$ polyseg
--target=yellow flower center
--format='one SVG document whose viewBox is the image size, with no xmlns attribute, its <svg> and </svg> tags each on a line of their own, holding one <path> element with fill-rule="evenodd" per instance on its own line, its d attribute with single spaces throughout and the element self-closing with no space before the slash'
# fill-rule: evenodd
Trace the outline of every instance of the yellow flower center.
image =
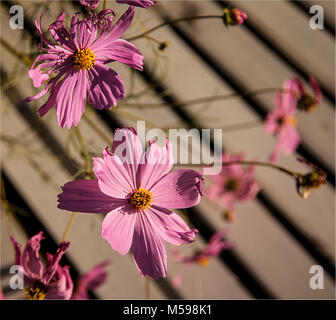
<svg viewBox="0 0 336 320">
<path fill-rule="evenodd" d="M 209 264 L 209 258 L 208 258 L 204 256 L 204 257 L 199 258 L 197 262 L 200 266 L 205 267 Z"/>
<path fill-rule="evenodd" d="M 81 49 L 83 50 L 76 51 L 73 55 L 73 64 L 75 69 L 80 70 L 84 70 L 82 69 L 89 70 L 95 65 L 95 54 L 89 49 Z"/>
<path fill-rule="evenodd" d="M 38 285 L 34 284 L 29 287 L 30 288 L 25 289 L 25 292 L 27 299 L 32 300 L 42 300 L 45 298 L 46 294 L 46 290 L 43 285 Z"/>
<path fill-rule="evenodd" d="M 148 208 L 152 205 L 152 201 L 153 197 L 152 193 L 145 189 L 141 188 L 140 188 L 135 192 L 133 193 L 130 199 L 130 202 L 136 209 L 140 210 L 144 210 Z"/>
</svg>

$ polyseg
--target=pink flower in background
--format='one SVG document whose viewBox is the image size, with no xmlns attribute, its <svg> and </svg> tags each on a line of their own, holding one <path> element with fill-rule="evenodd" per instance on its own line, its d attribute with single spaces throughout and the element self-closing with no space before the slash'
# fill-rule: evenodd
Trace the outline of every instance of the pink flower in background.
<svg viewBox="0 0 336 320">
<path fill-rule="evenodd" d="M 122 4 L 127 4 L 131 6 L 135 6 L 145 8 L 149 8 L 151 6 L 156 4 L 157 2 L 158 1 L 144 0 L 116 0 L 117 3 Z"/>
<path fill-rule="evenodd" d="M 254 199 L 260 188 L 257 182 L 255 182 L 253 177 L 255 169 L 253 165 L 245 168 L 240 164 L 224 165 L 225 163 L 244 160 L 244 156 L 240 154 L 236 156 L 227 153 L 222 156 L 223 167 L 219 175 L 208 176 L 212 182 L 212 184 L 207 190 L 207 197 L 211 200 L 219 200 L 225 208 L 234 211 L 235 203 L 241 201 L 248 201 Z"/>
<path fill-rule="evenodd" d="M 239 9 L 235 8 L 226 8 L 225 10 L 224 8 L 223 20 L 224 18 L 224 23 L 227 27 L 231 25 L 233 26 L 236 25 L 241 25 L 247 18 L 247 14 Z"/>
<path fill-rule="evenodd" d="M 97 289 L 100 286 L 105 282 L 106 282 L 107 277 L 107 273 L 104 268 L 110 263 L 106 261 L 102 263 L 91 269 L 90 271 L 83 275 L 79 276 L 79 277 L 76 281 L 75 285 L 75 289 L 71 299 L 78 300 L 85 300 L 89 299 L 88 291 Z"/>
<path fill-rule="evenodd" d="M 183 264 L 183 266 L 179 273 L 173 278 L 173 284 L 176 288 L 181 284 L 182 280 L 183 273 L 193 264 L 197 264 L 204 267 L 208 265 L 210 259 L 217 256 L 224 250 L 230 249 L 234 246 L 225 239 L 226 232 L 222 231 L 219 231 L 213 235 L 209 241 L 209 243 L 204 247 L 202 251 L 197 251 L 192 255 L 188 257 L 183 257 L 179 251 L 173 251 L 173 258 L 174 260 Z"/>
<path fill-rule="evenodd" d="M 300 138 L 296 129 L 296 123 L 295 114 L 297 110 L 297 102 L 298 96 L 295 92 L 299 92 L 298 84 L 296 79 L 290 79 L 285 81 L 283 88 L 284 92 L 283 93 L 279 92 L 275 94 L 275 109 L 267 115 L 265 122 L 265 128 L 266 132 L 276 135 L 278 140 L 274 150 L 270 156 L 270 161 L 274 163 L 278 158 L 281 150 L 287 155 L 292 154 L 297 148 L 300 142 Z"/>
<path fill-rule="evenodd" d="M 321 103 L 322 99 L 322 93 L 314 77 L 310 76 L 309 81 L 314 93 L 314 95 L 311 94 L 307 92 L 305 87 L 302 81 L 298 79 L 292 79 L 296 84 L 299 93 L 299 97 L 297 102 L 297 106 L 299 110 L 308 111 L 312 111 Z"/>
<path fill-rule="evenodd" d="M 122 80 L 116 72 L 109 68 L 105 64 L 116 60 L 142 71 L 143 57 L 138 49 L 132 44 L 119 37 L 130 27 L 134 14 L 134 8 L 130 7 L 112 27 L 112 17 L 107 15 L 114 13 L 108 9 L 101 12 L 97 15 L 92 15 L 82 20 L 77 19 L 77 14 L 73 15 L 69 30 L 64 27 L 65 12 L 61 14 L 56 22 L 49 26 L 50 33 L 56 43 L 55 44 L 45 38 L 41 30 L 41 16 L 39 22 L 35 22 L 43 44 L 49 48 L 41 48 L 47 52 L 37 57 L 28 73 L 36 89 L 48 80 L 44 90 L 35 96 L 27 98 L 25 102 L 38 99 L 49 91 L 50 95 L 48 101 L 37 111 L 42 118 L 55 105 L 59 126 L 70 128 L 77 125 L 85 109 L 87 96 L 94 108 L 99 109 L 110 108 L 117 105 L 118 99 L 124 98 L 124 85 Z"/>
<path fill-rule="evenodd" d="M 73 289 L 73 283 L 70 276 L 68 266 L 63 267 L 59 265 L 59 261 L 69 246 L 69 242 L 62 242 L 54 255 L 48 254 L 46 255 L 47 261 L 44 267 L 39 256 L 40 243 L 43 238 L 44 239 L 42 231 L 36 235 L 29 239 L 22 253 L 21 252 L 21 245 L 17 243 L 15 239 L 11 236 L 15 251 L 15 264 L 22 266 L 24 274 L 24 284 L 28 287 L 24 290 L 28 299 L 40 300 L 45 299 L 70 299 Z"/>
<path fill-rule="evenodd" d="M 124 255 L 131 249 L 134 261 L 141 275 L 147 275 L 155 279 L 166 276 L 167 264 L 166 250 L 164 240 L 176 245 L 193 242 L 197 231 L 190 229 L 182 219 L 175 213 L 166 208 L 187 208 L 198 204 L 204 192 L 202 175 L 194 170 L 182 169 L 170 172 L 173 165 L 173 157 L 171 144 L 167 139 L 165 146 L 161 148 L 154 141 L 150 142 L 148 149 L 144 152 L 141 142 L 133 128 L 117 129 L 114 135 L 113 155 L 107 148 L 103 151 L 103 158 L 93 158 L 93 170 L 98 180 L 78 180 L 67 183 L 62 188 L 63 192 L 58 196 L 59 208 L 72 211 L 94 213 L 108 213 L 102 223 L 102 237 L 108 241 L 113 249 Z"/>
<path fill-rule="evenodd" d="M 89 6 L 90 8 L 95 9 L 98 5 L 100 1 L 101 0 L 79 0 L 81 4 L 85 6 Z"/>
</svg>

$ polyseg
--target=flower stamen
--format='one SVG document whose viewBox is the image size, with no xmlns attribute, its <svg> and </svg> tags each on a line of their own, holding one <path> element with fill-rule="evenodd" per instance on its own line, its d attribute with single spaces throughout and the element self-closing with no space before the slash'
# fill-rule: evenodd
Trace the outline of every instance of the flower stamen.
<svg viewBox="0 0 336 320">
<path fill-rule="evenodd" d="M 27 299 L 32 300 L 42 300 L 44 299 L 46 295 L 46 291 L 43 285 L 32 284 L 29 288 L 25 289 L 25 292 Z"/>
<path fill-rule="evenodd" d="M 84 70 L 82 69 L 89 70 L 95 65 L 95 54 L 89 49 L 83 49 L 76 51 L 73 55 L 73 64 L 75 69 L 80 70 Z"/>
<path fill-rule="evenodd" d="M 149 208 L 152 204 L 153 194 L 149 191 L 143 188 L 139 188 L 136 192 L 133 193 L 130 199 L 130 202 L 132 206 L 139 210 L 145 210 Z"/>
</svg>

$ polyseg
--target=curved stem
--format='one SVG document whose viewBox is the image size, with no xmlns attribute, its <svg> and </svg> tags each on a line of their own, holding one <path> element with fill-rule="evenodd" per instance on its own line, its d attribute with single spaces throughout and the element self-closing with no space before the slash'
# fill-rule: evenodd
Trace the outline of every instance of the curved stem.
<svg viewBox="0 0 336 320">
<path fill-rule="evenodd" d="M 141 38 L 165 26 L 170 25 L 184 21 L 194 20 L 198 19 L 202 19 L 219 18 L 223 19 L 223 16 L 221 15 L 207 15 L 205 16 L 195 16 L 179 18 L 171 21 L 167 21 L 160 24 L 140 34 L 126 39 L 128 41 L 133 41 Z"/>
<path fill-rule="evenodd" d="M 258 89 L 253 91 L 249 91 L 241 93 L 236 92 L 228 94 L 216 96 L 203 97 L 201 98 L 184 101 L 173 104 L 165 102 L 161 103 L 146 103 L 146 105 L 142 106 L 138 104 L 134 103 L 135 104 L 127 103 L 123 104 L 122 108 L 137 107 L 140 109 L 148 109 L 166 106 L 166 105 L 185 107 L 195 104 L 199 104 L 207 102 L 212 102 L 216 101 L 225 100 L 237 97 L 255 96 L 258 95 L 271 93 L 276 92 L 283 92 L 287 91 L 280 88 L 271 87 L 267 88 Z"/>
<path fill-rule="evenodd" d="M 68 235 L 75 218 L 77 214 L 77 212 L 73 212 L 67 225 L 62 237 L 61 242 L 64 242 L 66 239 Z"/>
</svg>

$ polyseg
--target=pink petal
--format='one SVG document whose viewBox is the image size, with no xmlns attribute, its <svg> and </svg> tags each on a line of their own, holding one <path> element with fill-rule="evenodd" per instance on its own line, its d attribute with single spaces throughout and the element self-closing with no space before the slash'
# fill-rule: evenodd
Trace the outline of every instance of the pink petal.
<svg viewBox="0 0 336 320">
<path fill-rule="evenodd" d="M 131 246 L 133 237 L 134 228 L 137 218 L 138 213 L 134 209 L 130 204 L 125 204 L 124 206 L 116 209 L 107 214 L 103 221 L 102 225 L 102 229 L 101 236 L 108 241 L 112 248 L 117 251 L 122 255 L 126 255 Z"/>
<path fill-rule="evenodd" d="M 77 289 L 75 293 L 73 294 L 72 299 L 81 299 L 81 300 L 89 298 L 88 293 L 89 290 L 94 290 L 100 286 L 106 281 L 107 277 L 107 273 L 104 268 L 108 265 L 109 261 L 105 261 L 91 269 L 91 270 L 83 275 L 82 275 L 77 279 L 76 284 Z"/>
<path fill-rule="evenodd" d="M 98 185 L 98 181 L 94 180 L 87 180 L 81 179 L 66 183 L 62 188 L 63 192 L 57 196 L 59 201 L 58 208 L 65 210 L 73 211 L 78 212 L 97 213 L 101 213 L 105 214 L 109 212 L 122 205 L 125 202 L 118 199 L 116 199 L 106 195 L 101 191 Z"/>
<path fill-rule="evenodd" d="M 166 277 L 167 267 L 167 257 L 164 242 L 148 219 L 145 213 L 140 213 L 137 217 L 134 228 L 134 232 L 132 246 L 133 259 L 139 271 L 142 276 L 148 276 L 154 279 L 158 279 L 160 277 Z"/>
<path fill-rule="evenodd" d="M 69 248 L 70 243 L 68 242 L 61 242 L 55 254 L 54 255 L 48 254 L 47 255 L 47 262 L 43 275 L 43 281 L 45 284 L 49 284 L 49 283 L 52 279 L 59 266 L 59 262 L 62 257 L 67 249 Z"/>
<path fill-rule="evenodd" d="M 153 194 L 153 203 L 157 206 L 164 208 L 178 209 L 187 208 L 198 204 L 204 192 L 203 179 L 201 173 L 188 169 L 179 169 L 171 172 L 158 181 L 150 190 Z"/>
<path fill-rule="evenodd" d="M 179 245 L 193 242 L 198 231 L 195 229 L 190 229 L 183 219 L 175 213 L 163 208 L 152 206 L 146 210 L 148 219 L 164 240 L 175 245 Z"/>
<path fill-rule="evenodd" d="M 132 175 L 124 166 L 120 158 L 116 155 L 109 152 L 107 147 L 103 152 L 103 159 L 97 157 L 93 158 L 93 170 L 98 180 L 99 187 L 102 192 L 111 197 L 123 199 L 132 192 L 136 189 L 134 183 L 134 179 Z"/>
<path fill-rule="evenodd" d="M 141 142 L 138 136 L 136 131 L 132 128 L 125 128 L 121 129 L 116 129 L 114 133 L 113 152 L 116 155 L 122 160 L 124 166 L 129 174 L 133 178 L 132 181 L 135 188 L 136 185 L 136 179 L 138 167 L 143 155 L 143 147 Z"/>
<path fill-rule="evenodd" d="M 101 64 L 96 63 L 94 67 L 90 71 L 89 69 L 90 87 L 88 93 L 90 101 L 93 107 L 99 110 L 105 109 L 109 109 L 113 106 L 111 105 L 116 106 L 118 100 L 124 98 L 124 85 L 122 80 L 116 72 L 109 68 Z"/>
<path fill-rule="evenodd" d="M 64 267 L 58 266 L 56 271 L 55 278 L 51 283 L 47 285 L 47 291 L 45 299 L 66 300 L 70 299 L 73 291 L 73 282 L 70 275 L 69 271 L 69 267 L 67 266 Z"/>
<path fill-rule="evenodd" d="M 309 80 L 314 92 L 316 101 L 318 103 L 320 103 L 322 99 L 322 93 L 317 82 L 314 77 L 310 76 Z"/>
<path fill-rule="evenodd" d="M 44 239 L 42 230 L 41 232 L 29 239 L 24 249 L 22 256 L 22 265 L 27 275 L 28 276 L 35 279 L 40 279 L 42 278 L 43 270 L 43 266 L 40 259 L 39 255 L 40 243 L 42 239 Z"/>
<path fill-rule="evenodd" d="M 137 181 L 138 185 L 145 189 L 149 189 L 153 184 L 159 180 L 164 176 L 169 173 L 173 166 L 174 161 L 173 156 L 172 145 L 167 138 L 166 140 L 166 144 L 162 149 L 156 142 L 152 142 L 149 147 L 143 155 L 141 161 L 141 163 L 138 168 L 137 177 Z"/>
<path fill-rule="evenodd" d="M 13 244 L 15 252 L 15 264 L 18 265 L 22 265 L 22 260 L 21 249 L 21 245 L 14 239 L 15 238 L 11 236 L 10 238 Z"/>
</svg>

